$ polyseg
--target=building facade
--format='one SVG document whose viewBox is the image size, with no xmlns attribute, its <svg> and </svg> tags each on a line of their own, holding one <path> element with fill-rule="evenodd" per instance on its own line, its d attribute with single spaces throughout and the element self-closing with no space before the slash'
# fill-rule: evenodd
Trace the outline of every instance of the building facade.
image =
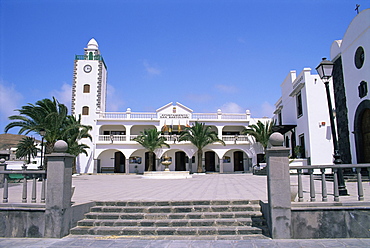
<svg viewBox="0 0 370 248">
<path fill-rule="evenodd" d="M 333 79 L 335 96 L 336 112 L 336 116 L 338 131 L 339 148 L 344 163 L 370 163 L 370 97 L 368 91 L 368 84 L 370 80 L 370 65 L 367 52 L 370 52 L 370 9 L 366 9 L 357 14 L 348 27 L 342 40 L 337 40 L 332 43 L 330 54 L 331 54 L 331 59 L 334 63 Z"/>
<path fill-rule="evenodd" d="M 318 75 L 312 74 L 311 68 L 305 68 L 297 75 L 296 71 L 290 71 L 281 85 L 281 96 L 275 105 L 276 109 L 274 113 L 274 118 L 276 125 L 275 130 L 283 134 L 285 139 L 285 146 L 291 149 L 291 158 L 298 158 L 303 165 L 321 165 L 332 164 L 333 160 L 333 149 L 330 122 L 325 87 Z"/>
<path fill-rule="evenodd" d="M 241 135 L 242 130 L 258 121 L 267 122 L 269 118 L 252 118 L 248 109 L 244 114 L 224 113 L 220 110 L 214 113 L 195 113 L 189 108 L 180 103 L 169 103 L 151 113 L 139 112 L 132 112 L 130 108 L 123 112 L 106 112 L 107 68 L 98 48 L 98 43 L 92 38 L 85 49 L 84 55 L 75 55 L 74 72 L 72 95 L 72 114 L 81 116 L 82 124 L 93 126 L 91 133 L 92 141 L 86 139 L 81 142 L 89 145 L 88 156 L 80 155 L 77 162 L 77 168 L 79 173 L 102 173 L 106 172 L 121 173 L 142 173 L 148 169 L 148 152 L 133 139 L 146 129 L 156 129 L 162 132 L 171 148 L 162 148 L 155 151 L 156 159 L 155 170 L 160 171 L 165 170 L 160 161 L 165 156 L 169 157 L 171 161 L 170 170 L 196 172 L 197 159 L 196 154 L 196 147 L 189 142 L 178 142 L 178 137 L 185 127 L 193 125 L 197 121 L 211 127 L 227 145 L 217 143 L 206 146 L 203 152 L 203 167 L 205 172 L 234 172 L 238 171 L 249 172 L 257 161 L 257 155 L 263 152 L 262 147 L 254 142 L 250 136 Z"/>
</svg>

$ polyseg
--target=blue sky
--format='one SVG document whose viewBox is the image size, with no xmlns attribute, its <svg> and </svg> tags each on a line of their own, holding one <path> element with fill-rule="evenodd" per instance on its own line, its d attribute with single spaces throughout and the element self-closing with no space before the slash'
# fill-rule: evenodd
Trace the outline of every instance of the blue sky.
<svg viewBox="0 0 370 248">
<path fill-rule="evenodd" d="M 272 116 L 274 104 L 280 96 L 280 84 L 291 69 L 299 72 L 306 67 L 316 68 L 322 57 L 329 57 L 331 42 L 342 38 L 355 13 L 355 4 L 361 4 L 360 11 L 370 7 L 369 0 L 249 0 L 239 1 L 165 0 L 99 1 L 71 0 L 61 1 L 31 0 L 0 0 L 0 133 L 2 133 L 10 115 L 18 113 L 13 111 L 23 105 L 54 96 L 70 108 L 74 54 L 82 54 L 88 42 L 93 36 L 97 41 L 108 68 L 108 90 L 107 111 L 124 111 L 129 107 L 134 112 L 153 111 L 170 102 L 180 102 L 196 112 L 213 113 L 220 109 L 224 112 L 244 112 L 249 109 L 253 117 Z M 16 133 L 16 129 L 9 132 Z"/>
</svg>

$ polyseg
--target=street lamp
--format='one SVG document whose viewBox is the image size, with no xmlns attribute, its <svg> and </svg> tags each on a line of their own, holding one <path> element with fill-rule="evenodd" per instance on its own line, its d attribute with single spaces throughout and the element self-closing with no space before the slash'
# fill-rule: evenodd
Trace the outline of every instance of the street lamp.
<svg viewBox="0 0 370 248">
<path fill-rule="evenodd" d="M 321 62 L 316 68 L 317 71 L 320 77 L 324 83 L 326 90 L 326 91 L 329 113 L 331 128 L 333 142 L 334 152 L 333 156 L 334 158 L 334 164 L 342 164 L 341 156 L 339 152 L 338 142 L 336 132 L 332 105 L 329 87 L 329 80 L 332 76 L 333 66 L 334 68 L 334 63 L 330 61 L 325 58 L 323 58 Z M 347 189 L 346 189 L 342 168 L 338 169 L 338 181 L 339 195 L 348 195 Z"/>
<path fill-rule="evenodd" d="M 41 155 L 40 164 L 39 168 L 40 170 L 43 169 L 43 145 L 44 137 L 46 133 L 47 132 L 43 129 L 42 128 L 39 132 L 39 134 L 40 134 L 42 138 L 41 147 Z"/>
</svg>

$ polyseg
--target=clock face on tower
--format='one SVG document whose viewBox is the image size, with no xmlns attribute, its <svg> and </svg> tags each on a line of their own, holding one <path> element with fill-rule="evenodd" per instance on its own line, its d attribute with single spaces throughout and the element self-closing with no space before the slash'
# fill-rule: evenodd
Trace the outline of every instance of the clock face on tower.
<svg viewBox="0 0 370 248">
<path fill-rule="evenodd" d="M 83 69 L 84 71 L 84 72 L 88 73 L 92 71 L 92 69 L 91 65 L 85 65 Z"/>
</svg>

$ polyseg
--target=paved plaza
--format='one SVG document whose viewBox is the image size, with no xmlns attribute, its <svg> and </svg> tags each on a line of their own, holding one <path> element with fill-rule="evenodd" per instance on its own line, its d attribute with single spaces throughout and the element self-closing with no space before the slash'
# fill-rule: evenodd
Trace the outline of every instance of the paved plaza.
<svg viewBox="0 0 370 248">
<path fill-rule="evenodd" d="M 144 179 L 139 175 L 102 174 L 73 176 L 73 183 L 75 190 L 72 200 L 75 205 L 92 201 L 128 201 L 144 201 L 214 200 L 237 200 L 241 199 L 254 200 L 267 200 L 267 187 L 266 176 L 256 176 L 249 174 L 196 174 L 190 179 Z M 184 237 L 152 237 L 152 239 L 133 237 L 108 236 L 104 237 L 92 236 L 88 237 L 76 236 L 68 236 L 61 239 L 19 238 L 0 238 L 0 247 L 97 247 L 101 248 L 106 247 L 370 247 L 370 239 L 331 239 L 309 240 L 278 240 L 266 239 L 232 240 L 232 237 L 223 237 L 228 240 L 219 240 L 219 237 L 206 237 L 210 239 L 194 240 L 184 240 Z M 9 187 L 9 202 L 20 202 L 22 183 L 17 183 Z M 356 182 L 348 182 L 347 187 L 351 196 L 341 197 L 341 201 L 356 201 L 357 197 L 356 191 L 357 187 Z M 368 182 L 364 182 L 365 202 L 370 200 L 370 188 Z M 309 201 L 308 192 L 309 182 L 306 176 L 304 180 L 305 201 Z M 317 197 L 317 201 L 320 201 L 320 181 L 316 179 Z M 331 182 L 328 182 L 328 199 L 332 202 Z M 296 182 L 293 176 L 290 181 Z"/>
<path fill-rule="evenodd" d="M 89 238 L 82 238 L 67 237 L 60 239 L 40 239 L 22 238 L 6 239 L 0 238 L 0 247 L 24 247 L 33 248 L 70 247 L 113 248 L 185 248 L 200 248 L 213 247 L 226 248 L 231 247 L 235 248 L 264 247 L 268 248 L 281 247 L 287 248 L 292 247 L 310 247 L 314 248 L 339 247 L 370 247 L 370 239 L 331 239 L 309 240 L 275 240 L 269 239 L 239 240 L 238 241 L 232 240 L 148 240 L 126 239 L 111 239 Z"/>
</svg>

